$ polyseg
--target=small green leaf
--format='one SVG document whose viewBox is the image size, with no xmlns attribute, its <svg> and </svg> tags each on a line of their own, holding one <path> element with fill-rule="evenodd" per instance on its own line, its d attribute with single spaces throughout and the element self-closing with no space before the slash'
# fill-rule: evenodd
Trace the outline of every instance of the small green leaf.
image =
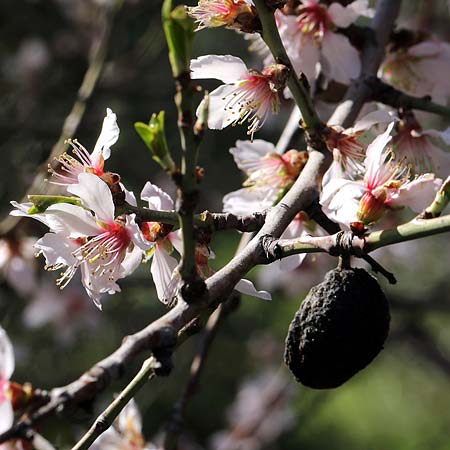
<svg viewBox="0 0 450 450">
<path fill-rule="evenodd" d="M 50 205 L 61 203 L 66 203 L 78 206 L 82 206 L 81 200 L 77 197 L 73 197 L 53 195 L 28 195 L 28 199 L 33 203 L 33 206 L 28 210 L 28 214 L 35 214 L 44 213 Z"/>
</svg>

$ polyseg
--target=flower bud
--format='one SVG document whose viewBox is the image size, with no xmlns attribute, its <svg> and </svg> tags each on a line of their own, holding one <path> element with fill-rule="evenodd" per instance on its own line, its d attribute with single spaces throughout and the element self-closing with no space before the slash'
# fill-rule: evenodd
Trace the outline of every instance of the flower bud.
<svg viewBox="0 0 450 450">
<path fill-rule="evenodd" d="M 380 219 L 386 210 L 385 204 L 382 198 L 375 197 L 371 192 L 366 192 L 360 200 L 359 207 L 357 215 L 358 219 L 366 225 L 373 223 Z"/>
<path fill-rule="evenodd" d="M 291 323 L 286 341 L 285 362 L 298 381 L 311 388 L 324 389 L 338 387 L 368 365 L 382 349 L 389 330 L 390 315 L 388 302 L 377 281 L 363 269 L 345 269 L 337 268 L 327 273 L 323 282 L 311 289 Z"/>
</svg>

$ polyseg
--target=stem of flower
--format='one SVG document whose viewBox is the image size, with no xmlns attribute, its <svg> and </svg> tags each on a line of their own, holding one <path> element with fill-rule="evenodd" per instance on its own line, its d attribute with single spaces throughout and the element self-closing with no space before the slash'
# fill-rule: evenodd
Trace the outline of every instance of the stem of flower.
<svg viewBox="0 0 450 450">
<path fill-rule="evenodd" d="M 262 37 L 272 53 L 277 63 L 282 64 L 289 68 L 290 74 L 288 81 L 288 85 L 293 97 L 301 112 L 306 129 L 313 131 L 318 131 L 321 127 L 322 123 L 314 107 L 309 91 L 308 83 L 305 77 L 298 78 L 281 40 L 276 23 L 273 10 L 267 5 L 265 0 L 255 0 L 255 4 L 262 26 Z"/>
</svg>

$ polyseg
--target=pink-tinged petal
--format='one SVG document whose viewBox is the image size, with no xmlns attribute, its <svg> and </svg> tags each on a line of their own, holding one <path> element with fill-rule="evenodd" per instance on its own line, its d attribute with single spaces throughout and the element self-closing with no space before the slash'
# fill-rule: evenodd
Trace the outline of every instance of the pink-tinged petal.
<svg viewBox="0 0 450 450">
<path fill-rule="evenodd" d="M 255 164 L 259 164 L 263 157 L 271 153 L 276 153 L 275 146 L 271 143 L 260 139 L 256 139 L 252 141 L 248 140 L 240 140 L 236 141 L 236 147 L 231 148 L 230 151 L 238 167 L 247 174 L 255 168 Z"/>
<path fill-rule="evenodd" d="M 205 55 L 191 61 L 190 67 L 192 79 L 217 79 L 222 81 L 227 84 L 236 82 L 242 79 L 247 73 L 247 68 L 244 62 L 240 58 L 230 55 Z"/>
<path fill-rule="evenodd" d="M 390 123 L 385 131 L 385 132 L 375 138 L 372 142 L 367 148 L 366 153 L 366 157 L 364 163 L 366 167 L 367 171 L 365 176 L 365 180 L 371 180 L 375 178 L 380 168 L 384 162 L 385 158 L 384 149 L 385 151 L 386 145 L 392 140 L 391 132 L 395 124 L 395 122 Z"/>
<path fill-rule="evenodd" d="M 182 254 L 183 244 L 181 230 L 177 230 L 174 232 L 172 232 L 168 234 L 167 238 L 179 254 Z"/>
<path fill-rule="evenodd" d="M 119 137 L 120 131 L 117 122 L 117 118 L 115 113 L 113 113 L 111 109 L 107 108 L 107 113 L 103 121 L 102 129 L 91 156 L 92 161 L 97 164 L 101 161 L 101 157 L 105 160 L 109 158 L 111 152 L 110 147 L 116 143 Z"/>
<path fill-rule="evenodd" d="M 50 230 L 56 233 L 63 233 L 73 238 L 97 235 L 103 230 L 97 223 L 91 213 L 83 208 L 75 205 L 61 203 L 59 204 L 51 205 L 47 210 L 46 215 Z"/>
<path fill-rule="evenodd" d="M 279 266 L 281 271 L 286 272 L 292 271 L 299 267 L 302 263 L 306 257 L 306 253 L 302 253 L 304 254 L 298 254 L 289 256 L 280 260 L 279 262 Z"/>
<path fill-rule="evenodd" d="M 341 28 L 346 28 L 356 20 L 359 16 L 363 15 L 369 17 L 373 16 L 373 10 L 368 7 L 368 0 L 356 0 L 345 7 L 338 3 L 332 3 L 328 9 L 328 13 L 333 23 L 337 26 Z"/>
<path fill-rule="evenodd" d="M 151 272 L 156 289 L 158 298 L 161 301 L 163 301 L 165 292 L 171 281 L 173 273 L 178 263 L 176 259 L 168 254 L 160 245 L 157 245 L 154 253 L 152 262 L 151 267 Z"/>
<path fill-rule="evenodd" d="M 367 114 L 356 122 L 354 126 L 350 129 L 354 133 L 367 130 L 373 126 L 380 124 L 384 124 L 392 122 L 398 119 L 392 113 L 385 110 L 380 109 Z"/>
<path fill-rule="evenodd" d="M 443 131 L 439 131 L 431 129 L 421 131 L 421 135 L 428 135 L 428 136 L 442 140 L 445 144 L 450 146 L 450 127 L 449 127 Z"/>
<path fill-rule="evenodd" d="M 321 196 L 320 203 L 323 207 L 323 211 L 330 219 L 345 225 L 347 226 L 352 222 L 357 220 L 357 214 L 359 206 L 359 201 L 366 190 L 363 184 L 354 181 L 342 179 L 333 179 L 325 185 Z"/>
<path fill-rule="evenodd" d="M 439 189 L 442 183 L 442 179 L 436 179 L 434 174 L 425 174 L 412 181 L 403 185 L 390 199 L 389 204 L 391 206 L 406 206 L 418 213 L 423 211 L 433 200 L 436 193 Z"/>
<path fill-rule="evenodd" d="M 327 32 L 324 36 L 322 44 L 322 54 L 325 60 L 323 65 L 323 69 L 327 77 L 343 84 L 348 84 L 353 79 L 355 79 L 359 76 L 361 67 L 360 59 L 358 51 L 352 46 L 348 38 L 343 35 L 331 32 Z"/>
<path fill-rule="evenodd" d="M 241 279 L 235 286 L 235 290 L 243 294 L 262 299 L 268 301 L 272 300 L 271 294 L 269 292 L 262 290 L 258 291 L 255 287 L 252 282 L 246 279 Z"/>
<path fill-rule="evenodd" d="M 408 50 L 408 54 L 419 58 L 436 56 L 440 54 L 441 48 L 441 42 L 437 41 L 425 41 L 410 47 Z"/>
<path fill-rule="evenodd" d="M 234 85 L 223 85 L 210 92 L 209 99 L 208 128 L 216 130 L 220 130 L 228 126 L 239 117 L 240 112 L 239 105 L 236 103 L 233 108 L 226 109 L 229 100 L 229 96 L 232 96 L 236 88 Z M 203 100 L 197 109 L 197 116 L 202 108 Z"/>
<path fill-rule="evenodd" d="M 174 207 L 173 201 L 169 195 L 157 186 L 147 181 L 140 195 L 142 200 L 147 201 L 150 209 L 161 211 L 173 211 Z"/>
<path fill-rule="evenodd" d="M 144 251 L 150 249 L 155 243 L 150 242 L 145 238 L 137 224 L 135 220 L 136 216 L 135 214 L 131 214 L 126 216 L 126 222 L 125 226 L 130 236 L 133 243 L 139 248 Z"/>
<path fill-rule="evenodd" d="M 288 54 L 292 59 L 293 66 L 297 74 L 303 73 L 311 83 L 315 80 L 319 71 L 320 51 L 316 41 L 308 36 L 300 36 L 302 37 L 297 37 L 298 43 L 290 44 L 287 43 L 287 50 Z"/>
<path fill-rule="evenodd" d="M 77 263 L 77 259 L 71 254 L 79 247 L 76 243 L 69 239 L 68 239 L 66 235 L 59 233 L 47 233 L 35 243 L 34 247 L 42 252 L 45 258 L 46 264 L 47 266 L 51 266 L 61 264 L 71 266 Z"/>
<path fill-rule="evenodd" d="M 14 371 L 15 364 L 13 347 L 11 342 L 5 330 L 0 326 L 0 380 L 10 380 L 11 376 Z"/>
<path fill-rule="evenodd" d="M 114 220 L 114 205 L 111 192 L 107 184 L 96 175 L 89 173 L 83 173 L 78 176 L 79 184 L 68 186 L 67 191 L 80 197 L 84 205 L 95 213 L 97 219 L 104 222 L 109 223 Z"/>
<path fill-rule="evenodd" d="M 243 188 L 225 195 L 223 199 L 223 211 L 235 214 L 250 214 L 256 211 L 260 212 L 272 206 L 277 196 L 278 189 L 273 189 L 269 186 L 260 186 L 262 187 Z"/>
<path fill-rule="evenodd" d="M 13 424 L 14 419 L 14 415 L 12 406 L 10 402 L 6 399 L 4 401 L 0 402 L 0 433 L 2 433 L 10 429 Z M 0 447 L 2 446 L 0 443 Z"/>
</svg>

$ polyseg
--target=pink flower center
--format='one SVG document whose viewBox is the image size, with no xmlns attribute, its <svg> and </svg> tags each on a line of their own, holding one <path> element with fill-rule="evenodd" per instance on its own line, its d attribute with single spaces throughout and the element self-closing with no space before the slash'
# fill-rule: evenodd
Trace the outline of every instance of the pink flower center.
<svg viewBox="0 0 450 450">
<path fill-rule="evenodd" d="M 322 39 L 325 32 L 331 29 L 333 25 L 326 6 L 320 4 L 314 1 L 312 1 L 300 9 L 300 13 L 297 19 L 298 26 L 301 32 L 317 39 Z"/>
<path fill-rule="evenodd" d="M 200 0 L 198 6 L 194 7 L 188 8 L 189 13 L 196 21 L 199 24 L 198 29 L 209 27 L 216 27 L 224 25 L 232 25 L 238 15 L 244 11 L 249 9 L 249 5 L 243 0 Z"/>
</svg>

